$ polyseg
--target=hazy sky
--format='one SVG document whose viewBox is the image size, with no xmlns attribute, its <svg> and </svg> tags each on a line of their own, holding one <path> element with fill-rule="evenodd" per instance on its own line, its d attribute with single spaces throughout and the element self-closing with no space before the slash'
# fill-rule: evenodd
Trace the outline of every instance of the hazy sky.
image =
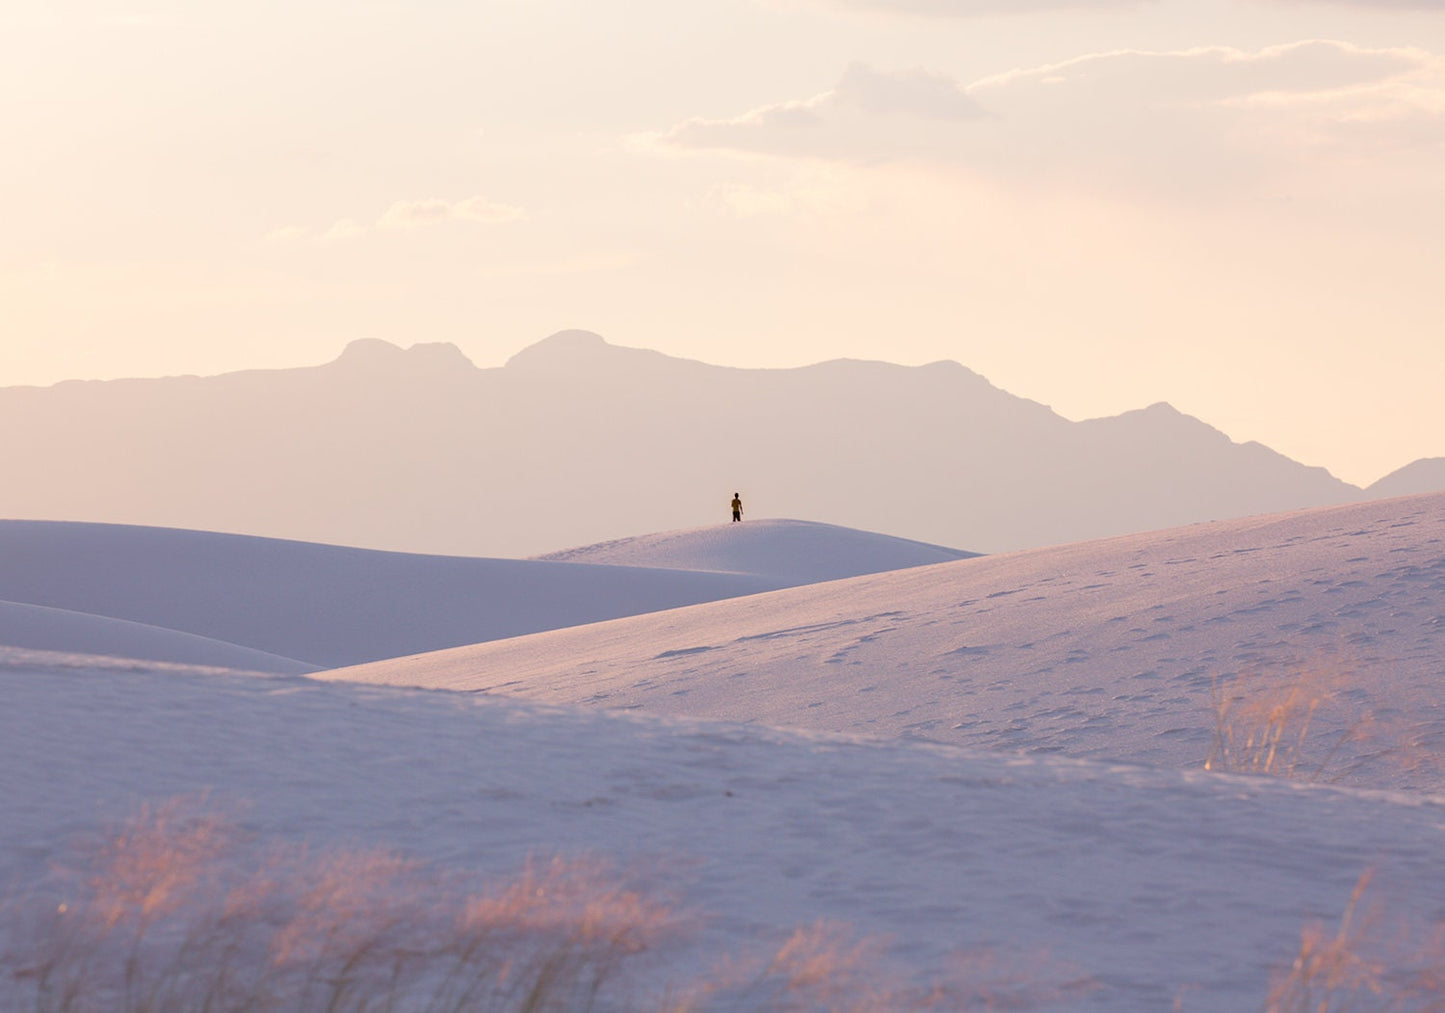
<svg viewBox="0 0 1445 1013">
<path fill-rule="evenodd" d="M 845 356 L 915 363 L 952 358 L 1075 419 L 1168 402 L 1221 428 L 1363 484 L 1417 457 L 1445 454 L 1445 0 L 303 0 L 0 0 L 0 385 L 317 364 L 335 357 L 350 338 L 454 342 L 484 367 L 563 327 L 594 329 L 613 342 L 734 366 L 785 366 Z"/>
</svg>

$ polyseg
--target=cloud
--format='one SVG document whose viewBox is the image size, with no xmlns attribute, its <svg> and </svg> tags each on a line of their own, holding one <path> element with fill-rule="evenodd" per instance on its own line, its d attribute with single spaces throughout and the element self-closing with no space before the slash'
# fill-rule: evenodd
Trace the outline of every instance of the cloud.
<svg viewBox="0 0 1445 1013">
<path fill-rule="evenodd" d="M 345 241 L 361 237 L 366 234 L 367 230 L 365 226 L 352 219 L 347 218 L 336 221 L 323 233 L 318 238 L 324 242 Z"/>
<path fill-rule="evenodd" d="M 336 221 L 324 229 L 317 229 L 307 226 L 288 225 L 273 230 L 265 238 L 265 242 L 282 245 L 305 243 L 329 244 L 354 240 L 363 237 L 370 231 L 368 227 L 350 218 L 344 218 Z"/>
<path fill-rule="evenodd" d="M 1233 190 L 1334 155 L 1367 162 L 1402 146 L 1445 153 L 1445 67 L 1439 57 L 1414 48 L 1369 49 L 1339 42 L 1311 40 L 1253 51 L 1213 47 L 1168 52 L 1122 51 L 1086 55 L 1066 62 L 1016 70 L 965 84 L 935 73 L 889 73 L 855 64 L 833 89 L 807 99 L 779 102 L 723 120 L 690 119 L 653 138 L 656 145 L 676 151 L 710 149 L 786 158 L 870 163 L 920 159 L 1010 179 L 1045 176 L 1077 183 L 1171 191 Z"/>
<path fill-rule="evenodd" d="M 919 70 L 892 73 L 882 72 L 856 62 L 846 70 L 842 79 L 832 93 L 831 101 L 842 108 L 853 107 L 876 113 L 899 113 L 943 120 L 964 120 L 974 118 L 982 113 L 977 105 L 956 82 L 946 76 Z"/>
<path fill-rule="evenodd" d="M 772 217 L 824 216 L 833 217 L 858 211 L 857 199 L 849 184 L 846 174 L 829 165 L 819 163 L 802 168 L 784 179 L 760 186 L 745 182 L 731 181 L 713 187 L 704 197 L 703 205 L 725 217 L 737 219 L 756 219 Z"/>
<path fill-rule="evenodd" d="M 968 93 L 986 102 L 992 94 L 1014 95 L 1040 87 L 1118 101 L 1152 105 L 1187 105 L 1222 101 L 1264 92 L 1313 93 L 1368 85 L 1426 69 L 1436 59 L 1422 49 L 1368 49 L 1336 41 L 1308 40 L 1249 52 L 1227 47 L 1202 47 L 1188 50 L 1159 52 L 1129 50 L 1087 55 L 1057 64 L 1018 70 L 973 82 Z M 1135 90 L 1147 85 L 1146 94 Z"/>
<path fill-rule="evenodd" d="M 793 197 L 782 190 L 761 188 L 742 183 L 730 182 L 713 188 L 707 196 L 707 202 L 723 211 L 730 216 L 742 218 L 754 218 L 775 215 L 788 215 L 794 213 L 796 206 Z"/>
<path fill-rule="evenodd" d="M 284 226 L 274 229 L 265 236 L 265 241 L 269 243 L 284 244 L 309 241 L 315 238 L 315 233 L 311 229 L 301 226 Z"/>
<path fill-rule="evenodd" d="M 378 230 L 417 229 L 453 222 L 492 225 L 524 220 L 527 214 L 521 207 L 493 202 L 478 195 L 456 201 L 448 201 L 436 198 L 395 202 L 370 226 L 349 218 L 338 220 L 322 231 L 303 226 L 286 226 L 272 231 L 266 238 L 268 242 L 284 243 L 307 242 L 331 243 L 358 239 Z"/>
<path fill-rule="evenodd" d="M 1135 8 L 1154 2 L 1154 0 L 816 0 L 823 5 L 841 9 L 913 15 L 955 17 L 1084 9 Z"/>
<path fill-rule="evenodd" d="M 758 108 L 728 119 L 691 119 L 652 139 L 661 148 L 725 149 L 829 158 L 868 159 L 934 149 L 940 136 L 982 116 L 984 112 L 957 81 L 922 69 L 887 73 L 862 64 L 852 64 L 835 87 L 805 100 L 789 101 Z"/>
<path fill-rule="evenodd" d="M 1130 51 L 1095 55 L 974 82 L 968 92 L 993 112 L 1004 128 L 959 154 L 964 160 L 999 171 L 1035 172 L 1175 192 L 1240 192 L 1318 171 L 1338 158 L 1362 165 L 1391 158 L 1379 144 L 1362 142 L 1358 124 L 1372 122 L 1391 147 L 1445 144 L 1445 121 L 1438 104 L 1445 95 L 1440 59 L 1418 49 L 1369 49 L 1338 42 L 1308 41 L 1250 51 L 1213 47 L 1163 53 Z"/>
<path fill-rule="evenodd" d="M 1327 3 L 1371 9 L 1422 10 L 1445 11 L 1445 0 L 1321 0 Z"/>
<path fill-rule="evenodd" d="M 1049 11 L 1126 9 L 1153 6 L 1158 0 L 812 0 L 817 5 L 841 10 L 927 17 L 971 17 L 993 15 L 1022 14 Z M 1445 11 L 1445 0 L 1294 0 L 1298 4 L 1323 3 L 1369 9 L 1396 10 Z"/>
<path fill-rule="evenodd" d="M 520 207 L 492 202 L 477 195 L 456 202 L 434 199 L 395 202 L 378 220 L 377 225 L 383 228 L 416 228 L 450 221 L 495 224 L 521 220 L 526 215 Z"/>
</svg>

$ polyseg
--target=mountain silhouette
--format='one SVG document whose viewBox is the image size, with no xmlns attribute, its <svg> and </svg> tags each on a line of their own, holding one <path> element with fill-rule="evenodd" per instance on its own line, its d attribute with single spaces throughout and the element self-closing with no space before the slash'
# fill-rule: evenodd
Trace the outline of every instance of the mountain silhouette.
<svg viewBox="0 0 1445 1013">
<path fill-rule="evenodd" d="M 569 329 L 532 345 L 498 368 L 479 369 L 450 344 L 418 344 L 406 349 L 375 339 L 352 342 L 334 362 L 313 367 L 153 379 L 67 382 L 52 387 L 0 389 L 0 421 L 11 436 L 0 449 L 4 515 L 196 528 L 417 552 L 517 556 L 726 520 L 732 491 L 741 491 L 749 518 L 798 517 L 972 550 L 998 551 L 1357 499 L 1361 490 L 1254 443 L 1240 443 L 1163 403 L 1110 418 L 1072 422 L 1035 402 L 1009 394 L 954 361 L 911 367 L 842 359 L 793 369 L 732 369 L 609 344 L 594 333 Z"/>
<path fill-rule="evenodd" d="M 1417 460 L 1387 475 L 1366 488 L 1365 493 L 1372 498 L 1390 498 L 1445 490 L 1445 458 L 1436 457 Z"/>
</svg>

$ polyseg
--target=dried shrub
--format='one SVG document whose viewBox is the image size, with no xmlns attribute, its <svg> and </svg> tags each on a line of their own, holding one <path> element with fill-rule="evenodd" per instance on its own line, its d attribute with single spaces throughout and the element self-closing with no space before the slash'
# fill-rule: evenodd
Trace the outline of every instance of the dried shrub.
<svg viewBox="0 0 1445 1013">
<path fill-rule="evenodd" d="M 471 889 L 462 879 L 380 850 L 311 853 L 304 849 L 255 850 L 226 818 L 182 800 L 148 808 L 93 848 L 81 871 L 58 875 L 8 904 L 0 920 L 0 1008 L 48 1013 L 176 1013 L 211 1010 L 305 1011 L 472 1010 L 567 1011 L 625 1007 L 622 988 L 612 997 L 605 990 L 620 981 L 627 962 L 669 938 L 680 922 L 668 907 L 620 884 L 603 864 L 592 859 L 529 864 L 517 878 L 489 891 Z"/>
<path fill-rule="evenodd" d="M 1349 1013 L 1356 1010 L 1377 1013 L 1442 1013 L 1445 1009 L 1445 940 L 1438 926 L 1426 931 L 1404 919 L 1388 920 L 1386 906 L 1371 892 L 1372 872 L 1366 871 L 1357 881 L 1336 926 L 1312 921 L 1302 929 L 1299 947 L 1290 965 L 1276 975 L 1263 1007 L 1265 1013 Z"/>
<path fill-rule="evenodd" d="M 1257 774 L 1313 782 L 1355 781 L 1368 769 L 1393 776 L 1425 770 L 1428 758 L 1407 745 L 1409 738 L 1402 729 L 1383 721 L 1360 702 L 1363 694 L 1356 690 L 1346 670 L 1335 663 L 1306 664 L 1284 676 L 1249 674 L 1211 682 L 1211 704 L 1214 732 L 1204 769 L 1232 773 Z"/>
<path fill-rule="evenodd" d="M 1277 978 L 1265 1001 L 1265 1013 L 1325 1013 L 1346 1008 L 1364 994 L 1380 999 L 1385 965 L 1367 956 L 1374 919 L 1362 908 L 1362 900 L 1371 877 L 1367 871 L 1357 882 L 1338 925 L 1332 933 L 1324 924 L 1312 923 L 1302 931 L 1299 950 L 1289 970 Z"/>
<path fill-rule="evenodd" d="M 0 1010 L 36 1013 L 187 1013 L 244 1010 L 260 1013 L 459 1013 L 478 1010 L 548 1013 L 607 1010 L 899 1013 L 911 1010 L 1022 1009 L 1062 999 L 1088 986 L 1086 979 L 1046 979 L 1047 961 L 1011 966 L 985 953 L 962 958 L 950 982 L 920 986 L 891 979 L 879 959 L 879 944 L 830 922 L 800 928 L 762 956 L 729 958 L 714 973 L 670 984 L 655 959 L 675 952 L 692 926 L 668 904 L 621 878 L 607 863 L 593 858 L 530 860 L 516 876 L 480 887 L 465 877 L 384 851 L 263 847 L 203 800 L 181 799 L 150 807 L 78 854 L 76 864 L 30 886 L 0 910 Z M 706 966 L 700 954 L 690 953 L 690 966 Z"/>
<path fill-rule="evenodd" d="M 663 1007 L 665 1013 L 704 1013 L 715 1010 L 764 1010 L 776 1013 L 915 1013 L 934 1010 L 951 1011 L 1027 1010 L 1076 1000 L 1097 987 L 1092 978 L 1041 953 L 1015 961 L 987 949 L 956 953 L 951 972 L 941 980 L 919 985 L 887 975 L 878 959 L 879 939 L 857 939 L 845 924 L 822 922 L 796 930 L 772 953 L 755 960 L 734 960 Z"/>
</svg>

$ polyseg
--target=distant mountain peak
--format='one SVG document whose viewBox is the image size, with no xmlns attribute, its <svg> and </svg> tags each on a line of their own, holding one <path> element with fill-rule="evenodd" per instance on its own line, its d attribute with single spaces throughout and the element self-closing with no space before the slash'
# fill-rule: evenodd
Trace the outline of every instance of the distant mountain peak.
<svg viewBox="0 0 1445 1013">
<path fill-rule="evenodd" d="M 1445 456 L 1417 460 L 1391 473 L 1368 487 L 1366 491 L 1372 497 L 1393 497 L 1445 490 Z"/>
<path fill-rule="evenodd" d="M 582 329 L 565 329 L 549 336 L 541 341 L 534 344 L 533 348 L 549 347 L 558 348 L 593 348 L 608 344 L 603 338 L 594 332 Z"/>
<path fill-rule="evenodd" d="M 595 333 L 577 328 L 558 332 L 520 351 L 508 360 L 505 369 L 514 372 L 532 372 L 554 379 L 568 377 L 589 382 L 603 376 L 621 377 L 654 374 L 658 370 L 670 370 L 681 368 L 724 369 L 669 356 L 660 352 L 611 344 Z"/>
<path fill-rule="evenodd" d="M 381 339 L 369 338 L 351 340 L 345 347 L 337 361 L 372 361 L 401 354 L 403 350 L 398 346 Z"/>
<path fill-rule="evenodd" d="M 511 357 L 505 365 L 509 368 L 517 366 L 528 367 L 593 357 L 612 347 L 597 333 L 579 329 L 567 329 L 556 333 L 523 349 Z"/>
<path fill-rule="evenodd" d="M 1086 420 L 1090 425 L 1135 426 L 1143 425 L 1155 427 L 1166 426 L 1177 429 L 1181 426 L 1192 429 L 1198 427 L 1214 429 L 1195 417 L 1180 411 L 1168 402 L 1159 401 L 1142 408 L 1127 410 L 1116 415 L 1104 416 Z"/>
<path fill-rule="evenodd" d="M 455 344 L 443 342 L 416 343 L 405 349 L 384 339 L 362 338 L 349 342 L 336 362 L 345 366 L 400 368 L 419 366 L 431 368 L 464 368 L 472 371 L 476 367 Z"/>
</svg>

